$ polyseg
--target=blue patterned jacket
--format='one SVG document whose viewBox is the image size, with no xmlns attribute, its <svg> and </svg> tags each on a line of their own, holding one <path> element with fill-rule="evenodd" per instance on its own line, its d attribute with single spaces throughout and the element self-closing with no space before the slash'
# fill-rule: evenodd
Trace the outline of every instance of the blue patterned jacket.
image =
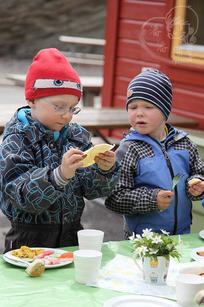
<svg viewBox="0 0 204 307">
<path fill-rule="evenodd" d="M 80 220 L 85 204 L 83 198 L 92 199 L 108 196 L 111 192 L 118 178 L 118 168 L 117 164 L 110 172 L 103 172 L 95 164 L 90 167 L 78 169 L 75 176 L 63 187 L 57 185 L 53 176 L 53 170 L 60 165 L 63 154 L 72 147 L 77 147 L 82 151 L 86 150 L 92 146 L 89 133 L 79 125 L 74 123 L 68 125 L 63 128 L 57 140 L 56 141 L 53 131 L 49 130 L 36 121 L 32 119 L 28 109 L 21 108 L 16 112 L 14 116 L 7 125 L 4 132 L 3 141 L 0 147 L 0 205 L 3 212 L 13 223 L 34 224 L 65 224 Z"/>
</svg>

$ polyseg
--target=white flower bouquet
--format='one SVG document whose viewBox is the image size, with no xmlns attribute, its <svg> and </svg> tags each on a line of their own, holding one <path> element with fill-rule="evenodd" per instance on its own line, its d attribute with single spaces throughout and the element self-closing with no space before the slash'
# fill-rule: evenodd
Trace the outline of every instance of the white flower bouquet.
<svg viewBox="0 0 204 307">
<path fill-rule="evenodd" d="M 130 237 L 128 238 L 131 240 L 133 248 L 133 256 L 136 258 L 140 258 L 149 257 L 153 259 L 157 259 L 157 257 L 162 256 L 166 258 L 167 259 L 171 258 L 169 257 L 180 259 L 181 255 L 178 249 L 179 245 L 173 238 L 169 236 L 169 233 L 164 230 L 161 230 L 161 233 L 158 233 L 152 232 L 152 229 L 144 229 L 142 235 L 137 234 Z"/>
</svg>

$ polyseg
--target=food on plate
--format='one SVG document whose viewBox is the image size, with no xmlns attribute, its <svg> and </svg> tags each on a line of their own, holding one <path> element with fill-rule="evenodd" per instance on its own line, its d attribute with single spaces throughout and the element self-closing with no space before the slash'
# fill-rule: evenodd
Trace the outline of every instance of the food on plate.
<svg viewBox="0 0 204 307">
<path fill-rule="evenodd" d="M 116 145 L 105 144 L 105 143 L 103 144 L 98 144 L 85 151 L 84 154 L 86 155 L 84 159 L 83 160 L 83 167 L 87 167 L 95 163 L 94 158 L 100 153 L 105 153 L 105 152 L 110 150 Z"/>
<path fill-rule="evenodd" d="M 190 187 L 193 186 L 193 185 L 198 183 L 202 181 L 201 180 L 197 178 L 195 178 L 191 179 L 189 182 L 188 180 L 188 184 Z"/>
<path fill-rule="evenodd" d="M 204 256 L 204 251 L 199 251 L 196 253 L 200 256 Z"/>
<path fill-rule="evenodd" d="M 73 253 L 71 252 L 63 252 L 56 250 L 50 250 L 48 249 L 44 251 L 37 256 L 36 255 L 35 259 L 39 259 L 43 261 L 45 265 L 50 265 L 48 266 L 56 265 L 62 263 L 68 262 L 69 263 L 73 261 Z"/>
<path fill-rule="evenodd" d="M 40 249 L 32 249 L 27 246 L 21 246 L 20 249 L 18 249 L 11 251 L 11 255 L 16 257 L 23 258 L 27 258 L 32 259 L 36 256 L 37 256 L 43 252 L 44 252 L 44 249 L 38 248 Z"/>
<path fill-rule="evenodd" d="M 37 256 L 38 259 L 41 259 L 46 257 L 47 256 L 54 254 L 54 251 L 52 250 L 48 250 L 44 251 Z"/>
<path fill-rule="evenodd" d="M 60 259 L 56 258 L 52 258 L 50 257 L 49 259 L 49 257 L 45 259 L 46 266 L 47 265 L 53 265 L 60 264 L 61 263 Z"/>
<path fill-rule="evenodd" d="M 29 276 L 33 277 L 37 277 L 41 275 L 42 275 L 42 274 L 45 270 L 45 266 L 44 261 L 37 259 L 35 260 L 30 264 L 28 266 L 25 271 Z"/>
<path fill-rule="evenodd" d="M 7 253 L 11 253 L 9 254 L 18 258 L 18 261 L 23 261 L 21 262 L 27 263 L 28 266 L 26 272 L 31 276 L 40 276 L 41 273 L 40 273 L 43 268 L 43 264 L 45 267 L 49 267 L 57 265 L 63 265 L 71 263 L 73 260 L 73 252 L 60 250 L 56 249 L 40 248 L 30 248 L 27 246 L 21 246 L 21 248 Z M 36 275 L 31 275 L 33 274 L 38 274 Z"/>
<path fill-rule="evenodd" d="M 66 252 L 61 254 L 57 257 L 62 260 L 64 259 L 65 260 L 73 260 L 73 252 Z"/>
<path fill-rule="evenodd" d="M 204 277 L 204 272 L 200 272 L 202 273 L 199 273 L 199 275 Z"/>
</svg>

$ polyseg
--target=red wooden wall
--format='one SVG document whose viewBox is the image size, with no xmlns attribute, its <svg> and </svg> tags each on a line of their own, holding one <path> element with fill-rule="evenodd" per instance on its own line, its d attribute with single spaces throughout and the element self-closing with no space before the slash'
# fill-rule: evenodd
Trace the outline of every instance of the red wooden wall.
<svg viewBox="0 0 204 307">
<path fill-rule="evenodd" d="M 155 1 L 141 0 L 107 0 L 106 42 L 105 50 L 104 83 L 102 95 L 102 105 L 105 107 L 125 107 L 126 94 L 129 81 L 140 72 L 143 67 L 153 67 L 161 70 L 166 73 L 172 80 L 174 91 L 173 107 L 172 111 L 177 114 L 182 115 L 198 120 L 200 129 L 204 129 L 204 66 L 176 63 L 171 60 L 171 51 L 172 19 L 174 15 L 174 0 L 159 0 Z"/>
</svg>

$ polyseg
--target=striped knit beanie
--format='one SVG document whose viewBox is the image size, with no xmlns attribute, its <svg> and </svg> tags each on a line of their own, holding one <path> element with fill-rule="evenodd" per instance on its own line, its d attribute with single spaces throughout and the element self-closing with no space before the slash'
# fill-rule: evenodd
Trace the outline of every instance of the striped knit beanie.
<svg viewBox="0 0 204 307">
<path fill-rule="evenodd" d="M 172 100 L 172 85 L 170 79 L 163 73 L 157 70 L 147 69 L 138 75 L 133 78 L 129 84 L 127 93 L 126 110 L 128 107 L 129 103 L 136 99 L 139 99 L 147 101 L 158 107 L 165 117 L 167 119 L 171 110 Z"/>
</svg>

